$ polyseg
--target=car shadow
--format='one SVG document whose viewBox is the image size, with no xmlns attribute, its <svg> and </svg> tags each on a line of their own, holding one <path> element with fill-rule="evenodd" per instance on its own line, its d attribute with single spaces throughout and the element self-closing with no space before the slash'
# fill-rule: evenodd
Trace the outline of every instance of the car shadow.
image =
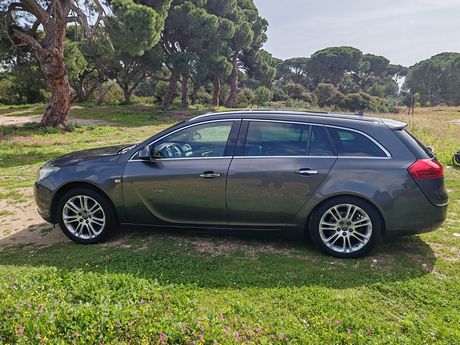
<svg viewBox="0 0 460 345">
<path fill-rule="evenodd" d="M 429 274 L 434 268 L 435 256 L 431 247 L 417 236 L 388 239 L 382 243 L 369 255 L 360 259 L 348 260 L 336 259 L 322 254 L 300 236 L 296 235 L 265 232 L 251 233 L 204 233 L 195 231 L 161 230 L 124 228 L 102 244 L 86 246 L 73 243 L 64 236 L 58 227 L 54 228 L 46 223 L 40 223 L 0 240 L 0 264 L 33 267 L 54 267 L 63 271 L 79 270 L 103 274 L 107 272 L 154 280 L 161 284 L 191 284 L 206 288 L 231 288 L 254 287 L 262 288 L 285 287 L 320 286 L 332 288 L 345 288 L 409 280 Z"/>
</svg>

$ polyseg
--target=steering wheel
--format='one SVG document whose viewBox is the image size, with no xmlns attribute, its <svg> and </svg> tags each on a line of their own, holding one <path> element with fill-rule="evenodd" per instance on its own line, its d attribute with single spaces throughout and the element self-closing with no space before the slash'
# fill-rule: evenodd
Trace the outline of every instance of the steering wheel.
<svg viewBox="0 0 460 345">
<path fill-rule="evenodd" d="M 185 157 L 185 152 L 181 146 L 179 144 L 170 142 L 165 142 L 167 143 L 160 144 L 157 148 L 157 152 L 163 156 L 165 158 L 176 158 Z"/>
</svg>

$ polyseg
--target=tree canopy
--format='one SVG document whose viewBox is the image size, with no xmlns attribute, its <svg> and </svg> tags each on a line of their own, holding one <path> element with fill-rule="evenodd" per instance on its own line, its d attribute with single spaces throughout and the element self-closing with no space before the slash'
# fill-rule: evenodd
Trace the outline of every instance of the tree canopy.
<svg viewBox="0 0 460 345">
<path fill-rule="evenodd" d="M 442 53 L 420 62 L 409 68 L 391 63 L 388 58 L 364 52 L 349 46 L 327 47 L 308 56 L 295 57 L 284 60 L 278 59 L 263 48 L 267 35 L 268 22 L 261 17 L 253 0 L 108 0 L 103 3 L 98 0 L 6 0 L 0 6 L 2 29 L 0 33 L 0 103 L 40 102 L 50 99 L 41 124 L 65 126 L 69 109 L 75 99 L 80 101 L 93 100 L 98 104 L 110 100 L 108 89 L 116 87 L 120 96 L 117 100 L 121 103 L 131 103 L 134 97 L 151 97 L 165 108 L 173 106 L 189 107 L 190 103 L 203 102 L 216 106 L 240 107 L 255 104 L 260 106 L 272 101 L 288 106 L 308 107 L 315 106 L 343 109 L 352 111 L 365 109 L 386 110 L 397 104 L 404 104 L 405 95 L 416 95 L 421 104 L 460 104 L 460 53 Z M 30 77 L 40 71 L 41 77 Z M 403 92 L 399 88 L 404 81 Z"/>
<path fill-rule="evenodd" d="M 412 94 L 418 94 L 421 103 L 433 105 L 443 103 L 449 105 L 456 105 L 460 104 L 460 53 L 446 52 L 434 56 L 426 60 L 420 62 L 409 68 L 405 84 Z"/>
</svg>

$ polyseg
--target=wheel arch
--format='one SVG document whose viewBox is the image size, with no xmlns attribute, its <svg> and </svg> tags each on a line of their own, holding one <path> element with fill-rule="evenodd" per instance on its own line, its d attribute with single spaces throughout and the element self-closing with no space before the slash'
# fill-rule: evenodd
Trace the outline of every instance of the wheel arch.
<svg viewBox="0 0 460 345">
<path fill-rule="evenodd" d="M 382 235 L 385 235 L 386 231 L 386 226 L 385 219 L 381 211 L 377 205 L 368 198 L 361 195 L 350 193 L 346 193 L 342 194 L 338 194 L 326 197 L 318 202 L 312 209 L 307 218 L 307 221 L 305 227 L 305 232 L 308 237 L 309 235 L 309 227 L 311 219 L 314 213 L 320 206 L 329 201 L 333 199 L 347 197 L 358 199 L 366 203 L 370 206 L 376 211 L 380 218 L 382 226 Z"/>
<path fill-rule="evenodd" d="M 94 191 L 98 193 L 109 201 L 110 206 L 111 204 L 112 211 L 115 217 L 116 222 L 119 222 L 119 218 L 114 204 L 112 200 L 104 190 L 97 186 L 91 183 L 84 181 L 74 181 L 63 185 L 54 193 L 51 205 L 51 214 L 53 223 L 57 224 L 57 211 L 58 203 L 60 199 L 64 194 L 73 189 L 80 188 L 86 188 Z"/>
</svg>

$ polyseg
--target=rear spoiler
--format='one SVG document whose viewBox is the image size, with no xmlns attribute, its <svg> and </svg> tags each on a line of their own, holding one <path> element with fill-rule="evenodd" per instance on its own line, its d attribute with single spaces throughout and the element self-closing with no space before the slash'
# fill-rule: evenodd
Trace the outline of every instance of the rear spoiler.
<svg viewBox="0 0 460 345">
<path fill-rule="evenodd" d="M 385 125 L 392 130 L 400 130 L 404 129 L 407 125 L 407 123 L 402 122 L 390 119 L 381 119 L 384 125 Z"/>
</svg>

